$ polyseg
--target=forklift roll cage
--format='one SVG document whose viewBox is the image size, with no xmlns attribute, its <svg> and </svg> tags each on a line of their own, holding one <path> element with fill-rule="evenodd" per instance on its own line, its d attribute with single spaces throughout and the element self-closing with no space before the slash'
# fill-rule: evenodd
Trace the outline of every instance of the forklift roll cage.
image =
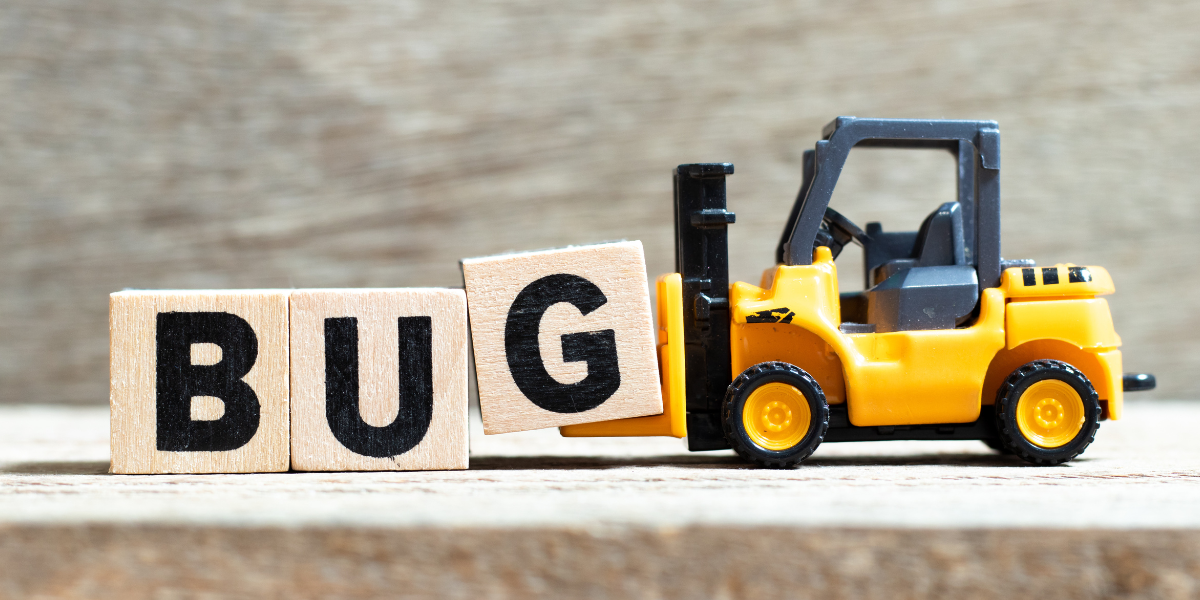
<svg viewBox="0 0 1200 600">
<path fill-rule="evenodd" d="M 957 199 L 961 207 L 966 261 L 977 270 L 980 290 L 999 286 L 1001 271 L 1000 242 L 1000 192 L 999 188 L 1000 144 L 998 124 L 994 121 L 879 119 L 839 117 L 823 128 L 821 141 L 803 155 L 803 181 L 776 252 L 776 263 L 788 265 L 811 265 L 813 246 L 839 177 L 851 150 L 856 147 L 909 148 L 945 149 L 954 155 L 957 163 Z"/>
</svg>

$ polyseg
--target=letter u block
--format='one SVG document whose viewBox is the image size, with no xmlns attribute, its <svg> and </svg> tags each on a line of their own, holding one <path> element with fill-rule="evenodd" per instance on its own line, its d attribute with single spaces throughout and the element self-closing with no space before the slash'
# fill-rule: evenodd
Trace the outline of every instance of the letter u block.
<svg viewBox="0 0 1200 600">
<path fill-rule="evenodd" d="M 462 260 L 481 406 L 485 433 L 492 434 L 659 414 L 663 411 L 644 258 L 641 243 L 633 241 Z"/>
<path fill-rule="evenodd" d="M 469 438 L 468 421 L 466 296 L 461 289 L 349 289 L 295 290 L 291 296 L 292 384 L 292 468 L 301 471 L 350 471 L 463 469 L 468 467 Z"/>
<path fill-rule="evenodd" d="M 226 291 L 126 291 L 110 295 L 110 423 L 111 472 L 129 474 L 174 473 L 235 473 L 288 471 L 289 462 L 289 368 L 288 291 L 276 290 L 230 290 Z"/>
</svg>

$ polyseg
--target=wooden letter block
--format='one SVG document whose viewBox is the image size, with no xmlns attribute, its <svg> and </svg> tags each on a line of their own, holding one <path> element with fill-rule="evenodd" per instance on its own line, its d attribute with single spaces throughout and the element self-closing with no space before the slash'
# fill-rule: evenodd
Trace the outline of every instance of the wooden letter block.
<svg viewBox="0 0 1200 600">
<path fill-rule="evenodd" d="M 293 291 L 291 298 L 292 380 L 292 469 L 307 471 L 466 469 L 469 453 L 466 301 L 464 291 L 451 289 L 330 289 Z"/>
<path fill-rule="evenodd" d="M 110 338 L 111 472 L 127 474 L 176 473 L 235 473 L 288 471 L 289 462 L 289 367 L 288 292 L 279 290 L 230 290 L 226 291 L 126 291 L 110 295 Z"/>
<path fill-rule="evenodd" d="M 492 434 L 659 414 L 663 411 L 644 258 L 640 241 L 604 244 L 464 260 L 462 264 L 467 293 L 479 391 L 485 433 Z"/>
</svg>

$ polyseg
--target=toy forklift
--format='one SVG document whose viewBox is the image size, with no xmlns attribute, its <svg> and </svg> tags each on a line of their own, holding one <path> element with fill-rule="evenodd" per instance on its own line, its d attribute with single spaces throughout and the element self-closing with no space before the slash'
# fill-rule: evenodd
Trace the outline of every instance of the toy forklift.
<svg viewBox="0 0 1200 600">
<path fill-rule="evenodd" d="M 1121 418 L 1124 391 L 1153 389 L 1152 374 L 1122 374 L 1120 345 L 1104 295 L 1115 289 L 1105 268 L 1064 264 L 1037 268 L 1031 260 L 1002 260 L 1000 245 L 1000 136 L 995 121 L 861 119 L 841 116 L 826 126 L 814 150 L 803 153 L 803 181 L 777 249 L 775 266 L 764 272 L 760 285 L 728 282 L 727 227 L 735 218 L 726 208 L 725 178 L 733 173 L 733 164 L 685 164 L 675 169 L 676 272 L 657 279 L 658 347 L 664 402 L 663 415 L 562 427 L 563 436 L 684 436 L 691 451 L 732 448 L 743 457 L 766 467 L 794 467 L 824 442 L 896 440 L 981 440 L 997 450 L 1043 466 L 1075 459 L 1093 440 L 1100 421 Z M 828 206 L 849 152 L 856 146 L 946 149 L 957 158 L 957 201 L 938 205 L 915 232 L 885 232 L 880 223 L 868 223 L 865 230 Z M 862 246 L 866 281 L 865 292 L 839 294 L 835 260 L 849 242 Z"/>
</svg>

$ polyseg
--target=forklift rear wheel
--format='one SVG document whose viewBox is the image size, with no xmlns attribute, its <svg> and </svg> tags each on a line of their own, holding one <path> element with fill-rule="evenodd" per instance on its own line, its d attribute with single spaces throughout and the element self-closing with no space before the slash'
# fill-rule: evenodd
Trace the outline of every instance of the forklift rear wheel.
<svg viewBox="0 0 1200 600">
<path fill-rule="evenodd" d="M 1096 391 L 1083 373 L 1066 363 L 1053 360 L 1038 360 L 1024 365 L 1012 373 L 999 389 L 996 404 L 996 423 L 1002 442 L 1015 455 L 1031 463 L 1042 465 L 1055 465 L 1071 460 L 1083 452 L 1094 439 L 1101 411 Z"/>
<path fill-rule="evenodd" d="M 753 366 L 745 371 L 729 386 L 723 405 L 722 420 L 726 436 L 731 445 L 743 458 L 764 466 L 776 468 L 791 468 L 812 454 L 823 440 L 829 426 L 829 409 L 824 395 L 818 383 L 805 371 L 794 365 L 782 362 L 765 362 Z"/>
</svg>

